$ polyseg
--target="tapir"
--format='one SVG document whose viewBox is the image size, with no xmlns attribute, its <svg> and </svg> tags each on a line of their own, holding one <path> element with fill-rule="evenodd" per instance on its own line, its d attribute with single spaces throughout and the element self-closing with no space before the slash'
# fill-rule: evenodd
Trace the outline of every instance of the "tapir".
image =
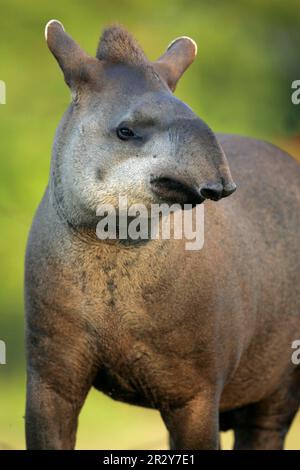
<svg viewBox="0 0 300 470">
<path fill-rule="evenodd" d="M 25 281 L 27 368 L 26 439 L 28 449 L 71 449 L 75 447 L 78 417 L 90 389 L 94 387 L 116 400 L 158 410 L 168 432 L 171 449 L 220 449 L 219 431 L 233 429 L 235 449 L 283 449 L 286 434 L 300 405 L 300 368 L 292 359 L 292 343 L 300 337 L 299 227 L 300 177 L 299 164 L 283 151 L 269 143 L 235 135 L 216 134 L 187 105 L 173 95 L 178 80 L 196 56 L 197 44 L 186 35 L 175 39 L 159 59 L 151 63 L 133 37 L 118 24 L 104 29 L 95 58 L 89 55 L 67 34 L 60 21 L 52 20 L 46 25 L 46 41 L 61 69 L 72 96 L 71 103 L 58 126 L 53 147 L 49 182 L 32 224 L 26 254 Z M 181 212 L 196 211 L 201 203 L 204 209 L 204 244 L 201 250 L 186 250 L 185 239 L 107 240 L 97 237 L 97 207 L 102 204 L 118 205 L 119 194 L 126 195 L 129 204 L 179 204 Z"/>
</svg>

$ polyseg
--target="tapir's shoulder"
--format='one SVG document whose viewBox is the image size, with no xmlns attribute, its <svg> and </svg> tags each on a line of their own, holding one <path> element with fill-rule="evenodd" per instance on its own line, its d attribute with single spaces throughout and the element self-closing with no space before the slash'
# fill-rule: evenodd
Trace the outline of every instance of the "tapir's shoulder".
<svg viewBox="0 0 300 470">
<path fill-rule="evenodd" d="M 236 194 L 225 200 L 224 205 L 228 212 L 233 211 L 240 221 L 247 213 L 247 219 L 271 243 L 270 237 L 273 237 L 273 242 L 288 243 L 292 246 L 296 244 L 295 233 L 299 232 L 300 182 L 300 165 L 292 156 L 273 144 L 251 138 L 234 135 L 217 134 L 217 138 L 227 157 L 233 179 L 237 185 Z M 266 220 L 268 220 L 268 231 L 264 230 Z"/>
<path fill-rule="evenodd" d="M 232 134 L 227 134 L 219 133 L 216 134 L 218 141 L 221 145 L 231 165 L 243 168 L 251 167 L 254 172 L 263 169 L 270 170 L 273 174 L 282 169 L 285 174 L 291 172 L 293 175 L 293 179 L 300 179 L 300 165 L 293 157 L 273 143 L 249 137 Z"/>
</svg>

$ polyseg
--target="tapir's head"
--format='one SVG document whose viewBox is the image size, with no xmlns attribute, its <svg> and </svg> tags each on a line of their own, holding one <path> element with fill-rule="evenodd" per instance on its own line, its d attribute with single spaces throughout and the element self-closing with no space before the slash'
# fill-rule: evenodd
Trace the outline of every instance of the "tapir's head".
<svg viewBox="0 0 300 470">
<path fill-rule="evenodd" d="M 67 216 L 73 220 L 79 217 L 87 220 L 95 215 L 97 207 L 101 204 L 118 204 L 119 195 L 127 195 L 128 204 L 164 202 L 195 205 L 209 199 L 216 201 L 233 193 L 236 186 L 232 180 L 226 158 L 213 132 L 189 107 L 174 96 L 173 92 L 180 77 L 195 58 L 197 50 L 195 42 L 187 37 L 180 37 L 172 42 L 165 53 L 155 62 L 150 62 L 130 34 L 116 25 L 104 30 L 95 58 L 87 55 L 65 31 L 60 22 L 53 20 L 46 25 L 46 39 L 49 47 L 59 64 L 72 94 L 72 102 L 59 127 L 55 140 L 52 170 L 52 179 L 60 201 L 67 212 Z"/>
</svg>

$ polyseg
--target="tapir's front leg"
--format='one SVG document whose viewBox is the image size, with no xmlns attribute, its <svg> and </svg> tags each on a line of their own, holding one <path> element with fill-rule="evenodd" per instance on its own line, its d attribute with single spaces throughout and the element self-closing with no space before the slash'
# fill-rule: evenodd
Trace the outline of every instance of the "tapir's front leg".
<svg viewBox="0 0 300 470">
<path fill-rule="evenodd" d="M 85 322 L 79 320 L 75 311 L 73 316 L 50 308 L 46 311 L 34 312 L 31 320 L 32 312 L 26 312 L 29 318 L 27 336 L 28 363 L 27 374 L 26 435 L 27 449 L 73 449 L 75 445 L 78 415 L 89 390 L 95 374 L 97 353 L 93 344 L 93 336 L 89 327 L 89 331 Z M 35 320 L 37 315 L 44 319 L 44 325 Z"/>
<path fill-rule="evenodd" d="M 170 434 L 170 441 L 173 450 L 219 450 L 219 413 L 217 400 L 210 394 L 203 393 L 198 395 L 184 406 L 175 408 L 165 409 L 161 412 L 162 416 Z"/>
<path fill-rule="evenodd" d="M 77 419 L 80 408 L 77 398 L 64 396 L 57 390 L 53 389 L 41 375 L 36 370 L 28 370 L 27 396 L 26 411 L 26 441 L 27 449 L 32 450 L 43 450 L 74 449 L 77 426 Z"/>
</svg>

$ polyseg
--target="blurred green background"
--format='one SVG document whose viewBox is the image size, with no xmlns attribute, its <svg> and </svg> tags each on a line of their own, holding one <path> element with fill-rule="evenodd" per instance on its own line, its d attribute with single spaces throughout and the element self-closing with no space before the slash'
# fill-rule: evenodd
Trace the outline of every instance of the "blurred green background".
<svg viewBox="0 0 300 470">
<path fill-rule="evenodd" d="M 1 0 L 0 7 L 1 22 L 0 35 L 0 79 L 7 83 L 7 105 L 0 105 L 1 158 L 0 167 L 0 246 L 1 260 L 0 283 L 0 338 L 7 343 L 7 365 L 0 365 L 0 448 L 24 449 L 23 421 L 25 390 L 23 325 L 23 264 L 26 240 L 32 217 L 47 182 L 51 148 L 54 132 L 61 116 L 69 102 L 69 92 L 63 82 L 61 72 L 47 49 L 44 39 L 44 27 L 49 19 L 56 18 L 61 20 L 70 34 L 91 54 L 95 52 L 101 28 L 111 22 L 120 22 L 136 36 L 151 60 L 157 58 L 173 38 L 182 35 L 189 35 L 197 41 L 199 48 L 197 60 L 183 78 L 176 91 L 177 96 L 187 102 L 214 130 L 255 136 L 279 143 L 291 151 L 296 157 L 300 155 L 300 105 L 296 106 L 291 103 L 291 82 L 300 78 L 300 0 L 201 1 L 197 0 L 118 0 L 60 1 L 42 2 L 35 0 Z M 91 392 L 81 416 L 77 448 L 145 449 L 165 448 L 167 442 L 165 430 L 156 412 L 116 403 L 96 392 Z M 287 448 L 300 448 L 299 427 L 299 417 L 288 437 Z M 227 433 L 222 439 L 227 449 L 231 442 L 231 434 Z"/>
</svg>

